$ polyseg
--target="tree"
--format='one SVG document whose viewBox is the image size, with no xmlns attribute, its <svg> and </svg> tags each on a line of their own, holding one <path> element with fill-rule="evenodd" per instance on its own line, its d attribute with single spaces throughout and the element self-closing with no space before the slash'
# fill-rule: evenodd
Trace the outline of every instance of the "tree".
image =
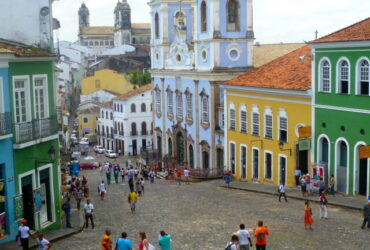
<svg viewBox="0 0 370 250">
<path fill-rule="evenodd" d="M 143 86 L 147 84 L 151 83 L 151 74 L 147 72 L 145 72 L 143 73 L 137 70 L 134 70 L 129 73 L 129 79 L 130 83 L 136 86 Z"/>
</svg>

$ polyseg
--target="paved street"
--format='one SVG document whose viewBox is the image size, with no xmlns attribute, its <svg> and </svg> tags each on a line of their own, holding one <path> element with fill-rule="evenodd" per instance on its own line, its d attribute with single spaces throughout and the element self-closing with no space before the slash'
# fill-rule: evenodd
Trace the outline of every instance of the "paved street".
<svg viewBox="0 0 370 250">
<path fill-rule="evenodd" d="M 137 214 L 132 215 L 127 202 L 128 185 L 113 184 L 108 187 L 108 195 L 103 203 L 97 196 L 97 185 L 101 178 L 98 170 L 82 171 L 90 181 L 91 199 L 96 208 L 95 218 L 96 226 L 95 230 L 89 229 L 54 244 L 54 249 L 66 249 L 70 250 L 79 249 L 100 249 L 99 243 L 105 228 L 111 228 L 114 241 L 119 236 L 120 232 L 127 231 L 137 250 L 138 234 L 141 230 L 147 232 L 149 241 L 158 248 L 157 239 L 159 230 L 164 230 L 173 235 L 173 249 L 192 249 L 196 250 L 211 249 L 223 249 L 232 232 L 237 231 L 239 223 L 244 222 L 248 228 L 252 229 L 258 219 L 262 219 L 268 227 L 271 234 L 268 239 L 268 249 L 368 249 L 370 242 L 370 231 L 364 231 L 360 229 L 362 218 L 360 213 L 344 209 L 329 207 L 329 220 L 319 220 L 319 209 L 317 204 L 312 204 L 315 222 L 313 226 L 314 231 L 305 231 L 303 224 L 303 201 L 290 200 L 286 203 L 279 203 L 275 197 L 267 195 L 235 190 L 229 190 L 220 187 L 221 181 L 214 181 L 178 186 L 174 184 L 170 184 L 163 180 L 158 180 L 152 185 L 146 182 L 145 196 L 138 199 Z"/>
</svg>

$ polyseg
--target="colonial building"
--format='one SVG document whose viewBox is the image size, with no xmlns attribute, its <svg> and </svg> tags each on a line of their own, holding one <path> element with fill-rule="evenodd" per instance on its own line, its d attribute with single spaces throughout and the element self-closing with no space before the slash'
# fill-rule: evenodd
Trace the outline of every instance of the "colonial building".
<svg viewBox="0 0 370 250">
<path fill-rule="evenodd" d="M 114 26 L 90 26 L 90 13 L 85 3 L 82 4 L 78 12 L 79 18 L 79 40 L 80 44 L 92 48 L 97 54 L 101 54 L 104 50 L 115 47 L 118 47 L 125 44 L 144 44 L 148 45 L 150 42 L 150 23 L 131 23 L 131 10 L 130 6 L 126 0 L 119 0 L 114 10 Z"/>
<path fill-rule="evenodd" d="M 115 144 L 114 138 L 113 117 L 112 102 L 106 102 L 108 103 L 103 103 L 98 106 L 100 106 L 100 110 L 98 114 L 97 126 L 98 144 L 102 146 L 106 149 L 114 150 L 116 149 Z"/>
<path fill-rule="evenodd" d="M 302 130 L 310 131 L 311 119 L 311 65 L 309 60 L 301 62 L 298 57 L 305 55 L 309 55 L 311 51 L 309 47 L 305 46 L 287 54 L 251 71 L 231 80 L 221 83 L 224 90 L 225 132 L 226 166 L 237 179 L 245 181 L 257 181 L 274 185 L 285 184 L 289 186 L 295 186 L 294 170 L 298 168 L 305 174 L 310 172 L 310 134 L 305 135 Z"/>
<path fill-rule="evenodd" d="M 333 175 L 336 181 L 336 190 L 349 195 L 369 195 L 370 188 L 369 181 L 369 165 L 366 152 L 370 143 L 369 129 L 370 119 L 370 81 L 370 18 L 367 19 L 311 42 L 314 78 L 312 83 L 314 93 L 312 113 L 315 126 L 313 143 L 314 147 L 313 163 L 323 170 L 327 182 L 330 175 Z M 363 149 L 366 154 L 360 154 Z"/>
<path fill-rule="evenodd" d="M 154 106 L 155 148 L 161 153 L 162 158 L 173 164 L 201 169 L 223 169 L 223 147 L 222 112 L 219 87 L 217 81 L 228 80 L 247 71 L 253 64 L 253 49 L 252 0 L 225 0 L 211 1 L 199 0 L 195 1 L 185 0 L 180 2 L 176 0 L 154 0 L 149 3 L 152 17 L 151 43 L 152 67 L 151 71 L 154 82 Z"/>
</svg>

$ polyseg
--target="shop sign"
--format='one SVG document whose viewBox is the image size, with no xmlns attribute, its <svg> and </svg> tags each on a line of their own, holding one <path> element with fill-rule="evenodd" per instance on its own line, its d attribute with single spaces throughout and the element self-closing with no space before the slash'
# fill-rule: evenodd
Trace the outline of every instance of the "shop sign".
<svg viewBox="0 0 370 250">
<path fill-rule="evenodd" d="M 304 140 L 299 140 L 299 151 L 301 151 L 310 150 L 311 148 L 311 140 L 309 139 L 302 139 Z"/>
</svg>

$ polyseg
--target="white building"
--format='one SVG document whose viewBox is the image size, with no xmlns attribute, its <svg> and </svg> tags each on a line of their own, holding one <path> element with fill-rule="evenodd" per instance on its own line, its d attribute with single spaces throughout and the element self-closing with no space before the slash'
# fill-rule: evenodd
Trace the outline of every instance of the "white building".
<svg viewBox="0 0 370 250">
<path fill-rule="evenodd" d="M 80 98 L 82 104 L 88 102 L 94 102 L 103 103 L 112 101 L 112 99 L 113 99 L 119 95 L 119 94 L 113 92 L 108 90 L 102 89 L 104 90 L 99 90 L 85 95 L 81 95 Z"/>
<path fill-rule="evenodd" d="M 140 88 L 133 90 L 114 99 L 111 105 L 101 106 L 100 117 L 98 120 L 98 138 L 99 144 L 107 149 L 112 149 L 125 155 L 135 155 L 140 154 L 140 150 L 143 149 L 152 148 L 153 121 L 152 104 L 152 84 L 148 84 Z M 110 112 L 114 113 L 112 117 Z"/>
</svg>

